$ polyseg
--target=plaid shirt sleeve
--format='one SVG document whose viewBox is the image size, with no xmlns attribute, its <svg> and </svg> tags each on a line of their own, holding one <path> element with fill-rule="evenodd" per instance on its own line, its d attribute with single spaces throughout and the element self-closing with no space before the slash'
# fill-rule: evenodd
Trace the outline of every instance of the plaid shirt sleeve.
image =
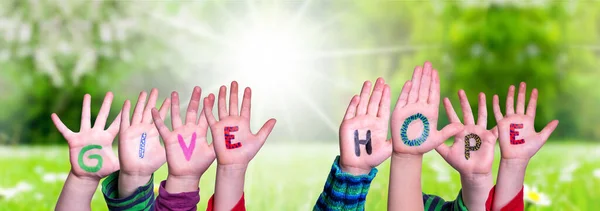
<svg viewBox="0 0 600 211">
<path fill-rule="evenodd" d="M 109 175 L 102 183 L 102 191 L 108 207 L 109 211 L 126 211 L 141 210 L 145 211 L 154 210 L 154 197 L 153 174 L 149 181 L 144 186 L 138 187 L 134 193 L 131 196 L 123 198 L 119 198 L 118 193 L 118 180 L 119 170 Z"/>
<path fill-rule="evenodd" d="M 377 169 L 373 168 L 369 174 L 356 176 L 342 172 L 339 166 L 339 156 L 337 156 L 333 164 L 322 193 L 320 195 L 312 211 L 338 211 L 343 210 L 356 211 L 360 211 L 364 210 L 366 198 L 370 185 L 377 172 Z"/>
<path fill-rule="evenodd" d="M 455 201 L 446 201 L 442 198 L 438 196 L 425 194 L 425 193 L 422 194 L 423 198 L 424 208 L 425 211 L 466 211 L 468 210 L 464 203 L 462 196 L 462 191 L 459 191 L 459 193 Z"/>
</svg>

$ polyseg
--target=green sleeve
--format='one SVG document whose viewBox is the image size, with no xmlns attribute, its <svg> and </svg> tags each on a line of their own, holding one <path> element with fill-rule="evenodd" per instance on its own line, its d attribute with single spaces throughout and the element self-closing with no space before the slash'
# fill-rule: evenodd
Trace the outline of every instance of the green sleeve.
<svg viewBox="0 0 600 211">
<path fill-rule="evenodd" d="M 446 201 L 442 198 L 438 196 L 432 195 L 430 195 L 423 193 L 423 197 L 424 209 L 426 211 L 466 211 L 468 210 L 464 203 L 462 196 L 462 191 L 459 191 L 459 193 L 455 201 Z"/>
<path fill-rule="evenodd" d="M 154 195 L 153 174 L 150 179 L 144 186 L 138 187 L 134 193 L 131 196 L 123 198 L 119 198 L 118 193 L 118 179 L 119 171 L 117 171 L 108 176 L 102 183 L 102 191 L 108 207 L 109 211 L 124 211 L 143 210 L 145 211 L 150 210 L 154 210 Z"/>
</svg>

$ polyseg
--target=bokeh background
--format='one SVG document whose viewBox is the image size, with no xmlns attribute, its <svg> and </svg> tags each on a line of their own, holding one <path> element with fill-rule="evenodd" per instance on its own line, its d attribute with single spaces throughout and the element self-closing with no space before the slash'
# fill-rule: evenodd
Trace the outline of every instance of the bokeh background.
<svg viewBox="0 0 600 211">
<path fill-rule="evenodd" d="M 337 132 L 346 107 L 353 94 L 358 93 L 363 81 L 384 77 L 391 86 L 394 103 L 404 82 L 409 79 L 414 67 L 430 60 L 440 73 L 442 94 L 458 105 L 457 91 L 464 88 L 472 104 L 476 106 L 476 94 L 483 91 L 488 97 L 488 109 L 491 113 L 491 96 L 497 94 L 504 99 L 509 85 L 525 81 L 530 89 L 536 87 L 540 90 L 535 127 L 539 130 L 552 119 L 559 119 L 560 123 L 550 140 L 531 161 L 526 176 L 527 210 L 596 210 L 600 199 L 600 43 L 600 1 L 442 1 L 438 0 L 386 1 L 249 0 L 245 1 L 158 1 L 0 0 L 0 210 L 52 210 L 69 169 L 67 144 L 52 123 L 49 115 L 55 111 L 70 128 L 79 126 L 82 99 L 85 92 L 92 95 L 92 117 L 97 113 L 105 93 L 111 90 L 115 95 L 111 116 L 115 117 L 125 99 L 135 100 L 140 91 L 157 87 L 163 99 L 172 91 L 179 92 L 185 105 L 194 86 L 202 87 L 204 96 L 217 91 L 219 86 L 234 80 L 253 89 L 252 128 L 257 129 L 271 116 L 279 119 L 276 128 L 248 171 L 245 190 L 248 210 L 310 210 L 321 191 L 332 161 L 338 153 Z M 461 189 L 459 174 L 434 152 L 425 155 L 423 174 L 423 191 L 453 200 Z M 367 210 L 386 210 L 389 162 L 385 162 L 371 187 L 367 200 Z M 214 187 L 214 167 L 202 176 L 200 210 L 204 209 Z M 93 200 L 93 210 L 107 210 L 99 190 Z M 156 173 L 156 184 L 166 177 L 165 167 Z M 441 106 L 440 126 L 448 122 Z M 499 152 L 493 169 L 496 176 Z M 489 125 L 496 125 L 490 114 Z"/>
</svg>

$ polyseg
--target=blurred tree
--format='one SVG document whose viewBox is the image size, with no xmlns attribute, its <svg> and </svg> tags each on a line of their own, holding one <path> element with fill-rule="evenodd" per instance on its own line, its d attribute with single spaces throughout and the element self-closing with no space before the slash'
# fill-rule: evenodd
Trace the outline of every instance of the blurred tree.
<svg viewBox="0 0 600 211">
<path fill-rule="evenodd" d="M 56 131 L 50 118 L 51 113 L 56 112 L 67 126 L 76 131 L 80 121 L 81 104 L 84 93 L 92 94 L 92 116 L 95 116 L 106 92 L 119 87 L 127 87 L 118 82 L 133 71 L 144 68 L 145 63 L 138 63 L 142 58 L 147 60 L 150 54 L 147 50 L 149 38 L 140 33 L 141 15 L 145 8 L 120 1 L 70 1 L 66 2 L 9 0 L 0 2 L 0 76 L 3 109 L 0 114 L 0 132 L 11 143 L 63 143 L 61 135 Z M 114 101 L 113 106 L 118 108 L 122 102 L 118 96 Z M 127 85 L 134 85 L 137 81 L 128 81 Z M 149 7 L 153 4 L 143 4 Z M 112 112 L 114 117 L 117 112 Z"/>
</svg>

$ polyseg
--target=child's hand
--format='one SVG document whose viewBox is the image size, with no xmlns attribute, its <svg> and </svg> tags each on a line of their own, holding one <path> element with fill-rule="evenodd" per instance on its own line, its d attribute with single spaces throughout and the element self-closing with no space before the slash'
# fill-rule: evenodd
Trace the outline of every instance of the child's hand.
<svg viewBox="0 0 600 211">
<path fill-rule="evenodd" d="M 494 148 L 497 137 L 493 134 L 492 130 L 487 130 L 487 118 L 486 99 L 485 94 L 479 93 L 479 103 L 477 125 L 475 122 L 471 107 L 464 91 L 460 89 L 459 96 L 465 125 L 463 130 L 455 135 L 455 141 L 451 147 L 444 144 L 439 145 L 436 150 L 447 162 L 463 175 L 491 175 L 492 164 L 494 157 Z M 461 123 L 449 99 L 444 98 L 444 105 L 449 119 L 451 123 Z M 469 143 L 465 144 L 468 139 Z"/>
<path fill-rule="evenodd" d="M 276 123 L 276 119 L 271 119 L 264 124 L 257 134 L 253 134 L 250 130 L 251 89 L 246 87 L 241 107 L 241 112 L 238 113 L 238 84 L 234 80 L 231 84 L 231 89 L 229 103 L 229 109 L 226 108 L 226 86 L 221 86 L 219 92 L 218 107 L 219 121 L 217 121 L 213 115 L 212 110 L 214 104 L 215 98 L 213 94 L 204 99 L 204 112 L 207 118 L 211 131 L 217 157 L 217 161 L 219 165 L 237 165 L 246 166 L 249 162 L 257 153 L 264 143 Z"/>
<path fill-rule="evenodd" d="M 342 171 L 357 175 L 370 173 L 371 169 L 377 166 L 387 159 L 391 154 L 392 150 L 391 141 L 387 141 L 388 125 L 390 109 L 390 88 L 380 77 L 376 82 L 372 95 L 370 95 L 371 86 L 371 82 L 367 81 L 363 85 L 360 96 L 355 95 L 351 100 L 340 128 L 340 166 Z"/>
<path fill-rule="evenodd" d="M 530 99 L 526 114 L 525 112 L 526 84 L 521 82 L 518 95 L 516 113 L 514 107 L 514 97 L 515 87 L 511 85 L 509 88 L 506 104 L 506 116 L 503 117 L 500 109 L 498 96 L 494 95 L 493 102 L 494 115 L 496 119 L 498 127 L 498 131 L 502 160 L 508 160 L 523 161 L 528 162 L 531 157 L 541 148 L 558 124 L 558 120 L 552 120 L 541 132 L 536 133 L 534 127 L 534 122 L 538 93 L 537 89 L 533 89 Z"/>
<path fill-rule="evenodd" d="M 417 66 L 414 71 L 412 80 L 405 83 L 392 116 L 391 124 L 394 153 L 402 154 L 421 155 L 435 148 L 441 144 L 447 139 L 462 130 L 463 126 L 459 123 L 452 123 L 443 128 L 441 131 L 437 131 L 438 111 L 439 107 L 440 89 L 440 83 L 437 70 L 434 70 L 429 62 L 425 62 L 424 68 Z"/>
<path fill-rule="evenodd" d="M 51 117 L 54 123 L 57 128 L 63 135 L 68 142 L 71 166 L 71 173 L 78 178 L 85 178 L 98 181 L 102 178 L 118 170 L 119 170 L 119 162 L 112 150 L 112 143 L 118 132 L 120 115 L 113 121 L 107 130 L 104 129 L 110 110 L 111 105 L 113 98 L 113 94 L 109 91 L 106 95 L 96 120 L 93 129 L 90 124 L 91 122 L 90 111 L 91 97 L 88 93 L 84 96 L 83 103 L 80 131 L 76 134 L 66 127 L 54 112 Z"/>
<path fill-rule="evenodd" d="M 121 120 L 119 138 L 119 158 L 121 169 L 119 176 L 119 197 L 126 197 L 130 195 L 139 187 L 147 183 L 153 173 L 161 167 L 166 162 L 165 149 L 161 144 L 158 131 L 154 125 L 151 112 L 151 109 L 155 107 L 158 96 L 158 89 L 152 89 L 148 103 L 146 104 L 147 92 L 141 92 L 138 99 L 131 122 L 129 116 L 131 105 L 129 99 L 124 103 Z M 170 100 L 168 97 L 163 103 L 160 110 L 161 119 L 165 117 L 170 105 Z"/>
<path fill-rule="evenodd" d="M 185 123 L 183 126 L 180 115 L 179 98 L 177 91 L 171 94 L 171 117 L 173 132 L 166 127 L 160 114 L 156 108 L 152 108 L 152 117 L 161 137 L 163 138 L 165 144 L 168 169 L 169 175 L 165 187 L 168 192 L 173 193 L 194 191 L 198 189 L 198 183 L 201 176 L 209 167 L 215 159 L 215 155 L 212 144 L 208 144 L 206 138 L 208 126 L 203 112 L 200 113 L 200 117 L 198 120 L 198 112 L 201 93 L 200 87 L 195 87 L 192 94 L 187 110 Z"/>
</svg>

